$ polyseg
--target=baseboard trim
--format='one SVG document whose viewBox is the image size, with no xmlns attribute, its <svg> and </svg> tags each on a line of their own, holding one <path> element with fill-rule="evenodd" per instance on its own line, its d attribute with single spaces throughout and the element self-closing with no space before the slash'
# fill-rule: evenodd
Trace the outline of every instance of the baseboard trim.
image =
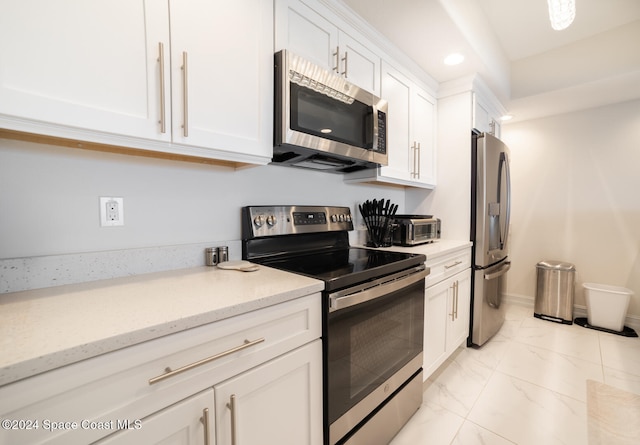
<svg viewBox="0 0 640 445">
<path fill-rule="evenodd" d="M 512 294 L 507 294 L 503 295 L 505 303 L 514 304 L 530 308 L 533 310 L 535 298 L 526 295 Z M 640 331 L 640 316 L 626 314 L 625 322 L 625 326 L 629 327 L 637 331 Z M 587 318 L 587 310 L 586 306 L 580 305 L 574 305 L 573 312 L 573 318 L 583 317 Z"/>
</svg>

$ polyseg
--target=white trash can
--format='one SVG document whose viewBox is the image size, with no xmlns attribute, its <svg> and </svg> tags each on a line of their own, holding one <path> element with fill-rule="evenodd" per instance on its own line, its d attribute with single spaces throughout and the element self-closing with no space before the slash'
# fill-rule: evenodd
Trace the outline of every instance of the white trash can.
<svg viewBox="0 0 640 445">
<path fill-rule="evenodd" d="M 584 290 L 587 309 L 588 322 L 590 325 L 607 329 L 618 332 L 623 331 L 628 307 L 630 300 L 630 296 L 633 295 L 633 291 L 623 287 L 593 283 L 583 283 Z"/>
</svg>

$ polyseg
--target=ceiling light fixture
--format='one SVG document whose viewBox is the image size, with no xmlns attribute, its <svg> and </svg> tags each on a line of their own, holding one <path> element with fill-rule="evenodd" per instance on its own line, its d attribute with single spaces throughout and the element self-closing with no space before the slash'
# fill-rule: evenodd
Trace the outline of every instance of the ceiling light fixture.
<svg viewBox="0 0 640 445">
<path fill-rule="evenodd" d="M 445 58 L 444 61 L 445 64 L 450 66 L 457 65 L 463 62 L 464 61 L 464 57 L 462 54 L 458 53 L 452 53 Z"/>
<path fill-rule="evenodd" d="M 575 0 L 548 0 L 549 14 L 551 25 L 554 30 L 562 30 L 568 27 L 572 23 L 575 18 L 576 10 Z"/>
</svg>

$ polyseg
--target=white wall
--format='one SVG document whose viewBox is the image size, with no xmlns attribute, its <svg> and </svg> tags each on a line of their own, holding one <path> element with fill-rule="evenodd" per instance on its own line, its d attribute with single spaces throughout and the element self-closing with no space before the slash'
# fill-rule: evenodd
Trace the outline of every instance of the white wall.
<svg viewBox="0 0 640 445">
<path fill-rule="evenodd" d="M 404 193 L 403 189 L 367 185 L 345 184 L 341 175 L 275 166 L 264 166 L 237 170 L 201 164 L 119 155 L 0 139 L 0 261 L 7 259 L 150 247 L 237 240 L 241 239 L 240 208 L 245 205 L 296 204 L 345 205 L 357 212 L 357 203 L 374 198 L 390 199 L 404 210 Z M 119 196 L 124 198 L 124 227 L 99 227 L 99 196 Z"/>
<path fill-rule="evenodd" d="M 640 101 L 636 100 L 610 106 L 503 126 L 502 138 L 511 149 L 513 202 L 511 245 L 512 268 L 509 276 L 507 293 L 532 298 L 535 294 L 535 281 L 536 263 L 542 260 L 559 260 L 573 263 L 576 267 L 576 304 L 585 305 L 581 283 L 594 282 L 627 287 L 635 292 L 628 314 L 640 315 Z"/>
<path fill-rule="evenodd" d="M 407 189 L 406 196 L 407 207 L 421 214 L 432 214 L 436 217 L 441 219 L 441 229 L 442 237 L 447 239 L 468 240 L 470 236 L 471 176 L 471 115 L 472 97 L 471 92 L 464 92 L 438 100 L 438 120 L 437 187 L 431 191 L 420 189 Z"/>
</svg>

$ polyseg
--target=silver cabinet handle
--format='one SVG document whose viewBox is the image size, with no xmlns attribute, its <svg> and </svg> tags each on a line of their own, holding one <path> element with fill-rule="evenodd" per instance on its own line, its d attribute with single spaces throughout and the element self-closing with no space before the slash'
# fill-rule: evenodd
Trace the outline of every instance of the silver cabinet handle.
<svg viewBox="0 0 640 445">
<path fill-rule="evenodd" d="M 452 289 L 453 293 L 452 300 L 452 311 L 449 315 L 451 316 L 452 321 L 455 321 L 458 317 L 458 296 L 459 284 L 457 280 L 456 281 L 452 283 Z"/>
<path fill-rule="evenodd" d="M 333 56 L 335 56 L 335 65 L 333 69 L 336 73 L 339 73 L 340 56 L 339 55 L 339 46 L 337 46 L 336 49 L 335 53 L 333 53 Z"/>
<path fill-rule="evenodd" d="M 230 402 L 226 405 L 230 409 L 231 415 L 231 445 L 237 445 L 236 416 L 237 415 L 236 408 L 236 397 L 234 393 L 230 397 Z"/>
<path fill-rule="evenodd" d="M 209 416 L 209 409 L 204 407 L 203 411 L 203 415 L 200 419 L 204 426 L 204 444 L 206 445 L 210 445 L 210 436 L 209 421 L 210 423 Z"/>
<path fill-rule="evenodd" d="M 416 166 L 417 152 L 416 154 L 417 148 L 417 144 L 415 140 L 410 148 L 413 150 L 413 164 L 411 173 L 411 177 L 414 178 L 416 177 L 416 173 L 417 169 Z"/>
<path fill-rule="evenodd" d="M 183 133 L 184 137 L 188 137 L 188 56 L 186 51 L 182 52 L 183 58 L 183 63 L 182 67 L 183 73 L 183 126 Z"/>
<path fill-rule="evenodd" d="M 220 353 L 179 368 L 175 370 L 168 368 L 165 369 L 166 373 L 149 379 L 149 385 L 152 385 L 166 379 L 182 373 L 224 357 L 256 345 L 265 341 L 265 337 L 251 341 L 245 340 L 243 344 Z"/>
<path fill-rule="evenodd" d="M 166 120 L 165 116 L 166 112 L 165 103 L 165 74 L 164 70 L 165 66 L 164 59 L 164 46 L 162 42 L 159 42 L 158 48 L 159 52 L 158 62 L 159 62 L 160 91 L 160 121 L 159 119 L 160 129 L 161 133 L 166 133 Z"/>
<path fill-rule="evenodd" d="M 344 75 L 345 80 L 347 77 L 348 79 L 348 52 L 345 51 L 344 56 L 342 59 L 344 68 L 344 71 L 340 74 Z"/>
<path fill-rule="evenodd" d="M 455 319 L 459 318 L 458 317 L 458 313 L 459 289 L 459 282 L 456 280 L 454 284 L 454 288 L 455 308 L 455 312 L 454 310 L 455 315 Z"/>
<path fill-rule="evenodd" d="M 463 261 L 459 261 L 461 260 L 455 262 L 452 264 L 443 266 L 446 268 L 444 269 L 449 269 L 456 266 L 460 264 L 462 264 Z"/>
<path fill-rule="evenodd" d="M 420 142 L 417 142 L 417 163 L 416 161 L 417 167 L 417 171 L 416 175 L 418 179 L 421 177 L 421 147 Z"/>
</svg>

